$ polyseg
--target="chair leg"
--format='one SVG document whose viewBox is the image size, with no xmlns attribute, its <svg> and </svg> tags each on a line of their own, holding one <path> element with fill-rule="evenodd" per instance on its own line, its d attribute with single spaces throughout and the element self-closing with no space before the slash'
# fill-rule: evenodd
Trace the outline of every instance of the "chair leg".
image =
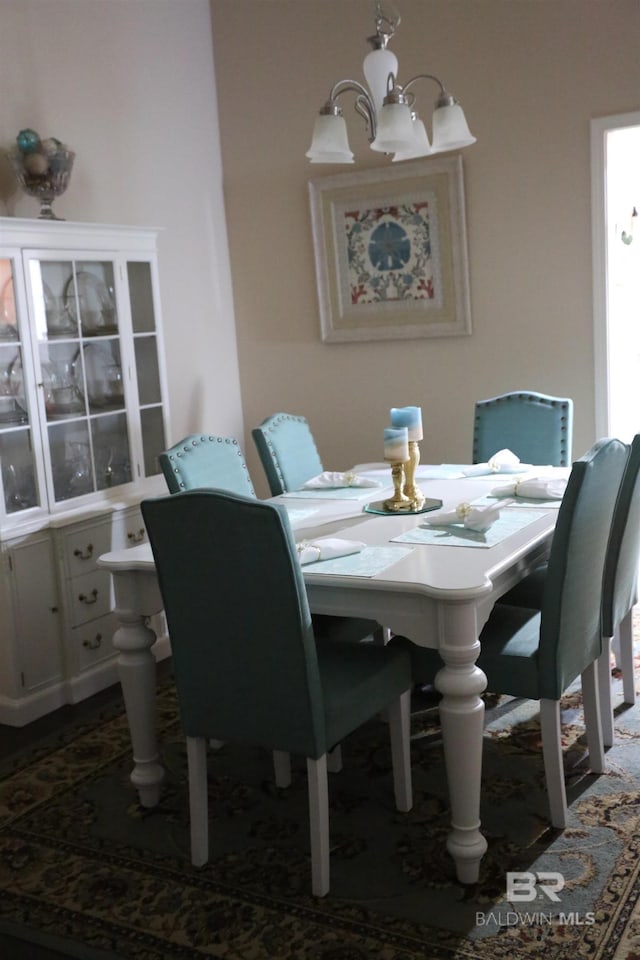
<svg viewBox="0 0 640 960">
<path fill-rule="evenodd" d="M 290 787 L 292 781 L 291 770 L 290 754 L 285 751 L 273 750 L 274 777 L 276 786 L 284 789 Z"/>
<path fill-rule="evenodd" d="M 374 633 L 374 642 L 379 645 L 387 645 L 390 641 L 392 637 L 392 632 L 390 628 L 382 626 Z M 378 716 L 381 721 L 387 723 L 389 720 L 388 711 L 386 708 L 380 712 Z"/>
<path fill-rule="evenodd" d="M 324 754 L 316 760 L 307 757 L 310 836 L 312 879 L 312 892 L 314 896 L 323 897 L 329 892 L 329 879 L 330 875 L 329 862 L 329 825 L 327 755 Z"/>
<path fill-rule="evenodd" d="M 207 863 L 209 854 L 208 845 L 208 807 L 206 742 L 205 738 L 186 737 L 188 769 L 190 824 L 191 860 L 193 865 L 198 867 Z"/>
<path fill-rule="evenodd" d="M 544 767 L 550 810 L 551 822 L 554 827 L 562 829 L 566 827 L 567 817 L 567 811 L 566 792 L 564 778 L 563 757 L 561 745 L 560 710 L 560 702 L 555 700 L 543 699 L 540 703 L 540 711 Z"/>
<path fill-rule="evenodd" d="M 412 788 L 412 777 L 410 747 L 410 706 L 411 690 L 409 689 L 389 705 L 388 709 L 395 797 L 396 808 L 402 812 L 408 812 L 413 806 Z"/>
<path fill-rule="evenodd" d="M 595 773 L 600 774 L 605 772 L 606 768 L 598 693 L 597 661 L 592 661 L 581 674 L 583 707 L 584 710 L 590 769 Z"/>
<path fill-rule="evenodd" d="M 337 744 L 327 755 L 327 768 L 330 773 L 338 773 L 342 771 L 343 767 L 341 748 L 341 744 Z"/>
<path fill-rule="evenodd" d="M 611 747 L 615 739 L 611 687 L 611 644 L 609 638 L 603 638 L 603 650 L 597 661 L 598 688 L 600 708 L 603 743 L 605 747 Z"/>
<path fill-rule="evenodd" d="M 636 702 L 635 675 L 634 663 L 632 618 L 633 610 L 630 610 L 621 622 L 618 628 L 620 653 L 620 659 L 619 664 L 622 670 L 623 682 L 623 692 L 624 702 L 631 705 Z"/>
</svg>

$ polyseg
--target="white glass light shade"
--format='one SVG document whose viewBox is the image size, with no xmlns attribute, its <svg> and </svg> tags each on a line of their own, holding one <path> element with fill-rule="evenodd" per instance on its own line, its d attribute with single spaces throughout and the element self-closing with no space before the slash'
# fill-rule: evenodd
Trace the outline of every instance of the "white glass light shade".
<svg viewBox="0 0 640 960">
<path fill-rule="evenodd" d="M 430 155 L 432 151 L 424 124 L 417 116 L 412 119 L 413 137 L 413 143 L 408 149 L 397 151 L 393 158 L 393 162 L 417 158 Z"/>
<path fill-rule="evenodd" d="M 390 153 L 410 149 L 414 140 L 413 124 L 409 107 L 405 104 L 391 103 L 383 106 L 377 114 L 378 124 L 376 139 L 371 143 L 371 149 L 379 152 Z"/>
<path fill-rule="evenodd" d="M 311 145 L 306 154 L 307 158 L 313 163 L 354 163 L 354 156 L 349 147 L 346 123 L 343 116 L 328 114 L 321 114 L 316 118 Z"/>
<path fill-rule="evenodd" d="M 363 71 L 377 112 L 381 109 L 384 97 L 388 94 L 388 77 L 391 72 L 397 78 L 398 66 L 397 58 L 393 52 L 385 48 L 372 50 L 367 54 L 363 62 Z"/>
<path fill-rule="evenodd" d="M 433 152 L 445 151 L 461 148 L 476 142 L 476 138 L 470 132 L 462 107 L 458 103 L 437 107 L 433 115 Z"/>
</svg>

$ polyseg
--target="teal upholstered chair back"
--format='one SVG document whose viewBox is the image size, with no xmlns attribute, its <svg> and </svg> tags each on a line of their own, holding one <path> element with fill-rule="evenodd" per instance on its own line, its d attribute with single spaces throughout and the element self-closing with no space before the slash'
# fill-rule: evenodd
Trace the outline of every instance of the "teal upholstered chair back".
<svg viewBox="0 0 640 960">
<path fill-rule="evenodd" d="M 213 487 L 232 491 L 249 496 L 255 496 L 254 490 L 244 458 L 236 438 L 197 434 L 188 436 L 160 455 L 159 461 L 170 492 L 174 493 L 201 488 Z"/>
<path fill-rule="evenodd" d="M 199 490 L 142 502 L 142 512 L 153 551 L 171 639 L 176 684 L 185 735 L 247 742 L 316 758 L 326 751 L 322 698 L 316 649 L 304 585 L 285 511 L 278 506 L 219 490 Z"/>
<path fill-rule="evenodd" d="M 225 490 L 242 495 L 255 497 L 255 493 L 241 449 L 235 438 L 206 435 L 190 435 L 162 454 L 159 459 L 170 493 L 177 493 L 199 489 L 212 489 Z M 313 617 L 314 631 L 319 639 L 330 633 L 335 636 L 339 628 L 342 639 L 358 641 L 379 628 L 375 621 L 352 618 L 339 618 L 320 614 Z"/>
<path fill-rule="evenodd" d="M 637 595 L 638 563 L 640 551 L 640 435 L 636 435 L 632 443 L 629 458 L 621 486 L 614 513 L 607 552 L 603 584 L 603 636 L 612 637 L 617 627 L 635 604 Z"/>
<path fill-rule="evenodd" d="M 616 439 L 605 439 L 597 442 L 588 453 L 574 463 L 558 515 L 546 574 L 541 613 L 538 672 L 539 696 L 557 700 L 572 681 L 600 654 L 602 645 L 601 616 L 602 587 L 606 550 L 615 504 L 628 456 L 628 447 Z"/>
<path fill-rule="evenodd" d="M 473 441 L 473 463 L 487 462 L 498 450 L 506 448 L 515 453 L 523 463 L 567 466 L 571 463 L 573 411 L 572 399 L 551 397 L 540 393 L 523 391 L 509 393 L 476 402 Z"/>
<path fill-rule="evenodd" d="M 269 485 L 272 496 L 298 489 L 309 479 L 323 472 L 323 466 L 307 421 L 304 417 L 279 412 L 267 418 L 260 426 L 253 429 L 252 433 Z"/>
</svg>

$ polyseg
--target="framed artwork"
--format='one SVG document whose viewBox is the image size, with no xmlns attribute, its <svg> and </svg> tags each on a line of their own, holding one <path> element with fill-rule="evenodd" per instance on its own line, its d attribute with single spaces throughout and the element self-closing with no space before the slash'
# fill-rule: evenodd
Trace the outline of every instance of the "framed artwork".
<svg viewBox="0 0 640 960">
<path fill-rule="evenodd" d="M 462 162 L 460 155 L 428 158 L 385 168 L 318 178 L 309 182 L 312 225 L 322 336 L 324 342 L 339 342 L 470 335 L 471 322 Z"/>
</svg>

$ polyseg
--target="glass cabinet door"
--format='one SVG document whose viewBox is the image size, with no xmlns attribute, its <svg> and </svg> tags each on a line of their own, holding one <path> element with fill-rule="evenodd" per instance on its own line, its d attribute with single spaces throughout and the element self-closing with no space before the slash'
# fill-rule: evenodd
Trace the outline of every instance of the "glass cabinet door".
<svg viewBox="0 0 640 960">
<path fill-rule="evenodd" d="M 28 395 L 23 371 L 24 355 L 23 333 L 27 326 L 25 317 L 20 316 L 16 294 L 17 283 L 14 258 L 0 258 L 0 482 L 5 514 L 9 515 L 40 506 L 41 500 L 37 480 L 37 471 Z"/>
<path fill-rule="evenodd" d="M 161 473 L 158 456 L 166 447 L 159 358 L 158 334 L 154 307 L 151 265 L 148 261 L 128 261 L 127 270 L 134 348 L 134 357 L 138 392 L 144 473 L 148 477 Z"/>
<path fill-rule="evenodd" d="M 8 223 L 0 247 L 0 531 L 39 520 L 39 513 L 64 515 L 90 504 L 111 503 L 121 496 L 136 497 L 156 484 L 144 485 L 145 479 L 162 477 L 158 457 L 166 447 L 167 413 L 157 269 L 156 231 L 86 224 Z"/>
<path fill-rule="evenodd" d="M 38 359 L 48 442 L 53 500 L 61 502 L 132 481 L 131 453 L 121 352 L 120 323 L 116 303 L 113 262 L 100 260 L 51 260 L 35 258 L 29 260 L 29 271 L 34 310 Z"/>
</svg>

